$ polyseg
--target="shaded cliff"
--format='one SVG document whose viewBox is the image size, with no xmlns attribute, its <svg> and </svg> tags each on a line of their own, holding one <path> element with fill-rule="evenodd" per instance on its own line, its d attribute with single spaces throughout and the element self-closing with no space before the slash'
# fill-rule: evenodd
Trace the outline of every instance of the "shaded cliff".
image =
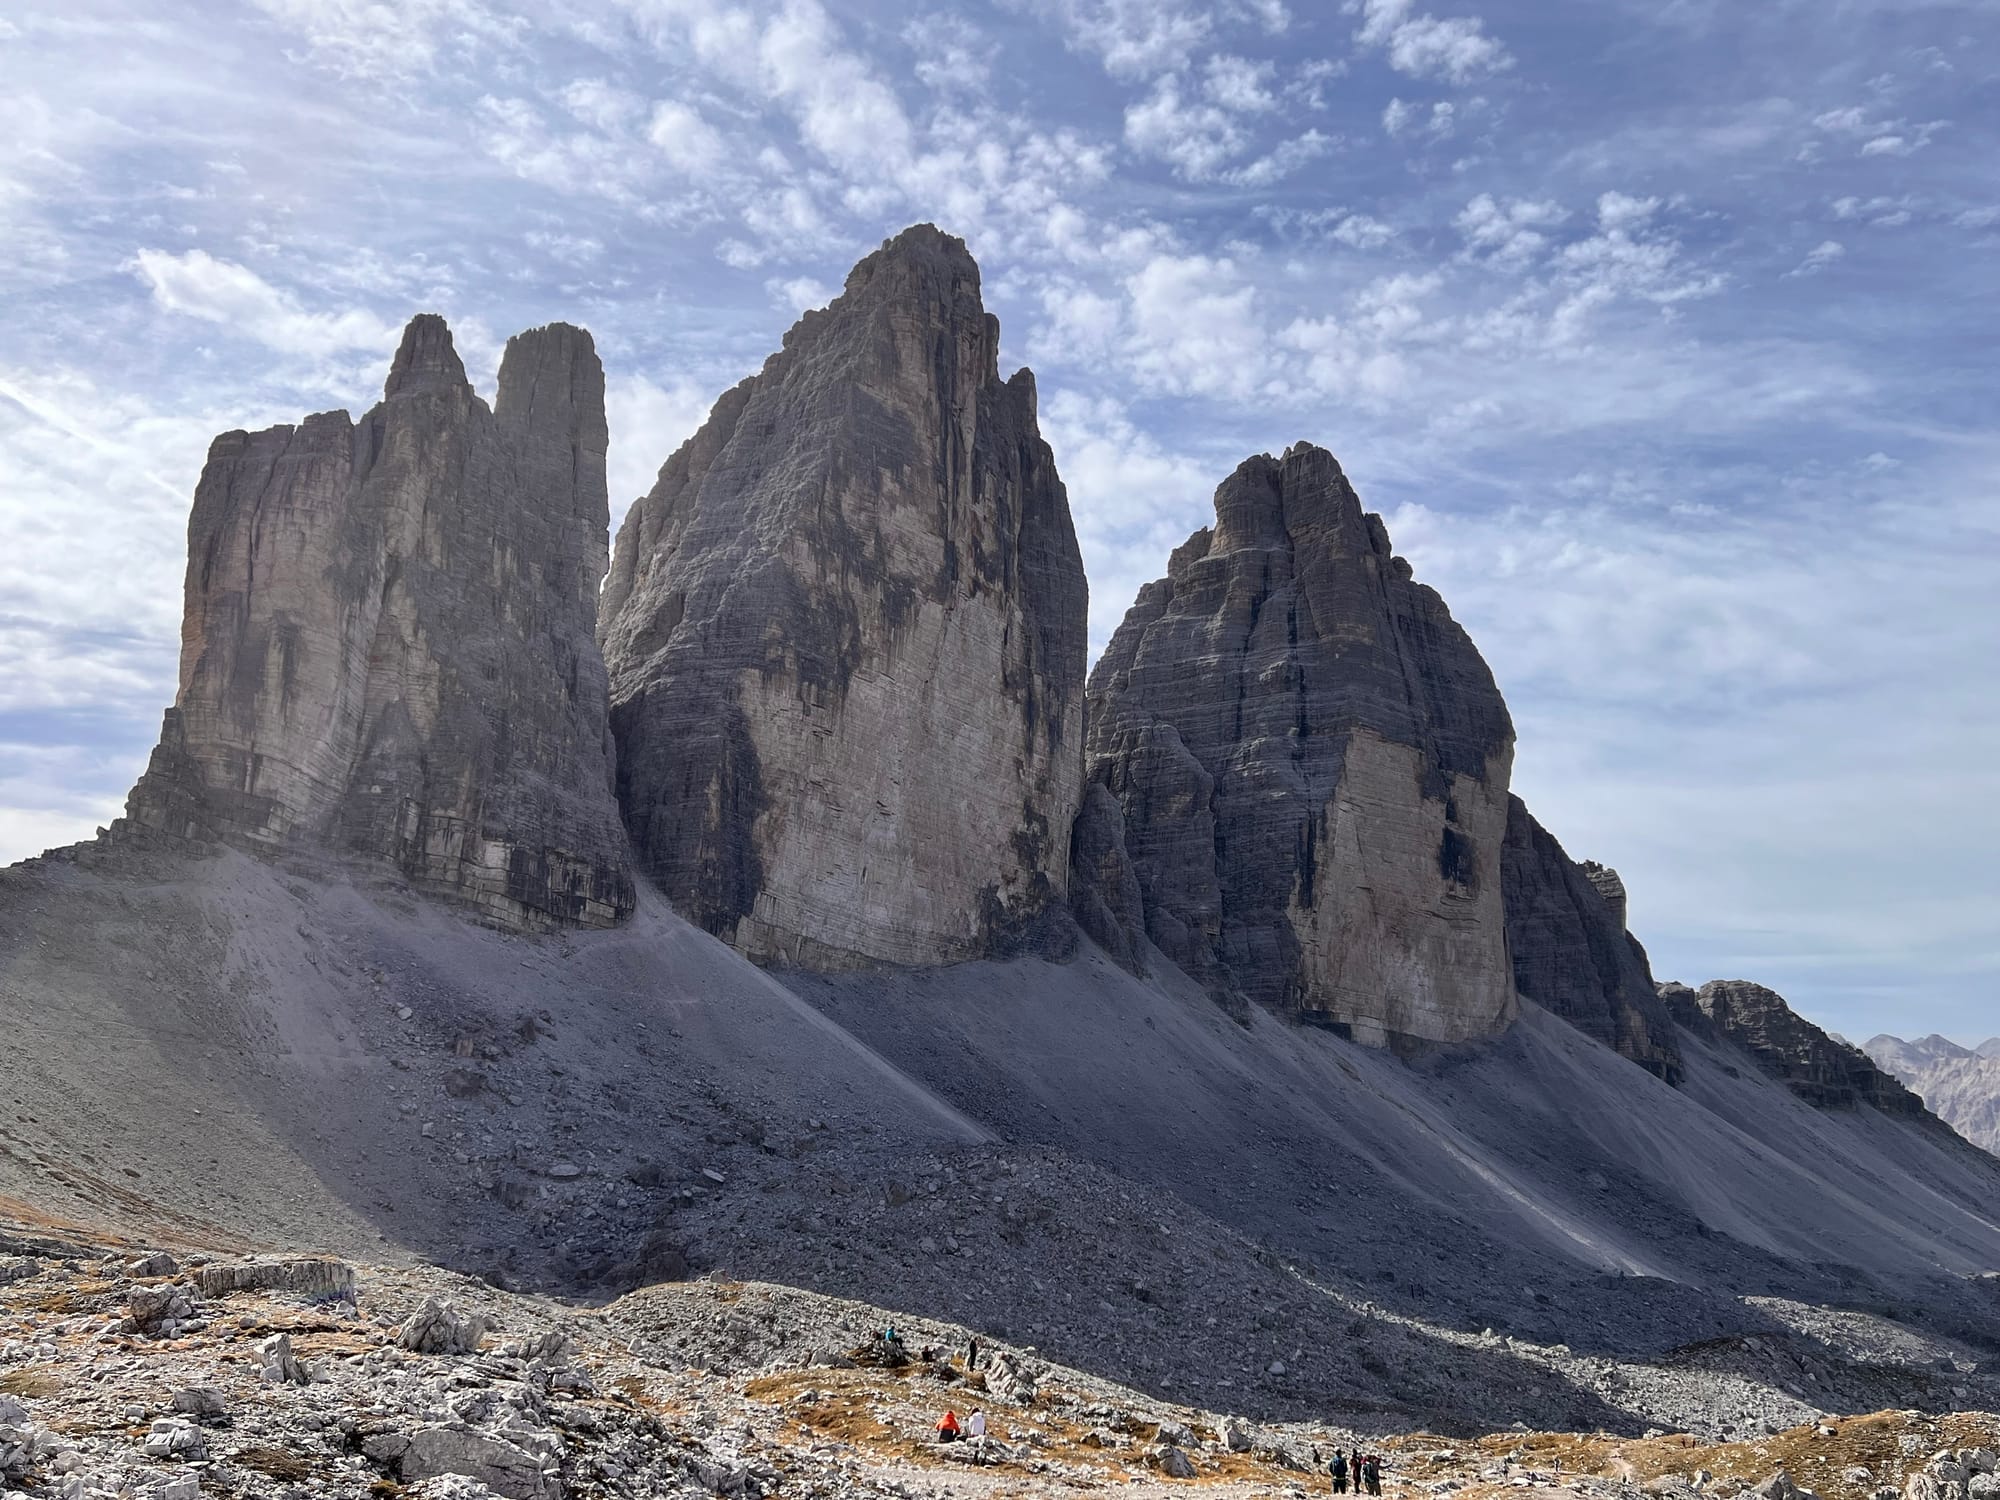
<svg viewBox="0 0 2000 1500">
<path fill-rule="evenodd" d="M 758 960 L 816 968 L 949 962 L 1008 952 L 1045 937 L 1066 893 L 1070 833 L 1081 790 L 1086 587 L 1064 489 L 1038 430 L 1032 375 L 998 376 L 998 324 L 981 306 L 978 269 L 962 242 L 926 225 L 906 231 L 855 266 L 839 299 L 799 321 L 760 372 L 725 394 L 701 430 L 671 457 L 622 527 L 602 605 L 621 802 L 640 862 L 684 914 Z"/>
<path fill-rule="evenodd" d="M 319 847 L 391 860 L 421 889 L 466 903 L 499 926 L 610 925 L 632 909 L 634 893 L 613 798 L 605 671 L 593 637 L 607 526 L 603 374 L 588 333 L 560 323 L 521 334 L 508 344 L 492 409 L 473 393 L 442 318 L 426 314 L 410 322 L 379 403 L 356 423 L 342 410 L 254 433 L 225 433 L 212 445 L 191 512 L 179 689 L 150 764 L 129 797 L 126 824 L 258 850 Z"/>
<path fill-rule="evenodd" d="M 1145 586 L 1091 676 L 1089 775 L 1118 798 L 1150 939 L 1228 1005 L 1251 1001 L 1376 1042 L 1400 1036 L 1453 1041 L 1497 1034 L 1518 1010 L 1506 949 L 1500 868 L 1513 737 L 1510 718 L 1483 660 L 1433 590 L 1417 583 L 1326 450 L 1299 443 L 1281 458 L 1252 457 L 1216 490 L 1216 521 L 1174 552 L 1167 577 Z"/>
<path fill-rule="evenodd" d="M 1717 980 L 1698 989 L 1670 981 L 1659 988 L 1673 1020 L 1697 1034 L 1731 1043 L 1746 1053 L 1761 1072 L 1785 1085 L 1793 1094 L 1820 1109 L 1843 1109 L 1866 1105 L 1888 1114 L 1930 1118 L 1923 1101 L 1873 1062 L 1863 1051 L 1835 1038 L 1794 1012 L 1783 998 L 1766 987 L 1744 980 Z"/>
<path fill-rule="evenodd" d="M 1670 1019 L 1660 998 L 1643 948 L 1625 929 L 1626 890 L 1615 872 L 1593 862 L 1574 862 L 1517 797 L 1510 797 L 1502 869 L 1508 946 L 1518 991 L 1668 1082 L 1677 1081 L 1683 1069 Z"/>
</svg>

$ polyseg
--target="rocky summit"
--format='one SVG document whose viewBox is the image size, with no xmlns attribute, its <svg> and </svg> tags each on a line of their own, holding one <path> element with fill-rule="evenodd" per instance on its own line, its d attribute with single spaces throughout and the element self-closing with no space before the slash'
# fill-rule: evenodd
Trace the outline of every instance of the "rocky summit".
<svg viewBox="0 0 2000 1500">
<path fill-rule="evenodd" d="M 341 410 L 255 433 L 227 432 L 212 444 L 191 511 L 179 688 L 149 766 L 131 794 L 123 827 L 268 851 L 325 849 L 391 860 L 420 888 L 467 904 L 493 924 L 522 929 L 614 923 L 631 910 L 635 895 L 612 793 L 605 672 L 593 637 L 607 526 L 603 373 L 589 334 L 558 323 L 509 341 L 492 409 L 474 394 L 443 319 L 425 314 L 409 323 L 380 402 L 357 423 Z"/>
<path fill-rule="evenodd" d="M 1326 450 L 1300 443 L 1282 456 L 1250 458 L 1216 490 L 1216 520 L 1173 553 L 1167 577 L 1144 587 L 1091 676 L 1089 776 L 1117 796 L 1150 941 L 1227 1003 L 1251 1001 L 1371 1039 L 1465 1040 L 1504 1031 L 1518 1007 L 1507 955 L 1500 869 L 1514 731 L 1486 663 L 1434 591 L 1418 583 Z"/>
<path fill-rule="evenodd" d="M 983 310 L 978 269 L 960 240 L 919 225 L 860 262 L 831 306 L 804 316 L 759 373 L 725 394 L 702 429 L 670 458 L 622 528 L 604 597 L 603 626 L 623 808 L 640 864 L 684 914 L 760 961 L 816 969 L 960 961 L 1018 950 L 1038 940 L 1065 897 L 1070 831 L 1082 789 L 1086 586 L 1065 492 L 1038 426 L 1032 374 L 998 375 L 998 322 Z"/>
<path fill-rule="evenodd" d="M 1672 981 L 1662 985 L 1659 991 L 1675 1021 L 1696 1034 L 1723 1038 L 1749 1055 L 1760 1069 L 1816 1108 L 1849 1109 L 1864 1105 L 1885 1114 L 1908 1116 L 1936 1124 L 1919 1098 L 1857 1048 L 1830 1035 L 1795 1012 L 1779 994 L 1765 987 L 1745 980 L 1715 980 L 1695 989 Z"/>
</svg>

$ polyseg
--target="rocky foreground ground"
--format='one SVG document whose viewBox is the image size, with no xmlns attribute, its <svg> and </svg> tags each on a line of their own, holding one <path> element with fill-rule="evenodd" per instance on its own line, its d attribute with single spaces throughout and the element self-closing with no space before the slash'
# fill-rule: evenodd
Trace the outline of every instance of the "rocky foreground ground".
<svg viewBox="0 0 2000 1500">
<path fill-rule="evenodd" d="M 969 1329 L 768 1284 L 706 1280 L 652 1286 L 595 1309 L 511 1292 L 437 1268 L 365 1266 L 322 1257 L 209 1257 L 17 1235 L 0 1239 L 0 1494 L 68 1499 L 351 1496 L 529 1500 L 677 1495 L 987 1497 L 1096 1491 L 1304 1496 L 1330 1490 L 1325 1463 L 1337 1446 L 1381 1453 L 1387 1496 L 1486 1496 L 1523 1488 L 1599 1498 L 1757 1495 L 1774 1500 L 2000 1500 L 2000 1418 L 1989 1413 L 1834 1415 L 1793 1397 L 1802 1422 L 1766 1418 L 1752 1440 L 1712 1443 L 1690 1433 L 1503 1433 L 1455 1438 L 1363 1424 L 1267 1423 L 1168 1402 L 983 1337 L 979 1368 L 966 1369 Z M 1724 1390 L 1715 1350 L 1693 1350 L 1655 1378 Z M 931 1434 L 945 1408 L 988 1413 L 985 1440 L 941 1446 Z M 884 1360 L 880 1331 L 891 1324 L 908 1361 Z"/>
</svg>

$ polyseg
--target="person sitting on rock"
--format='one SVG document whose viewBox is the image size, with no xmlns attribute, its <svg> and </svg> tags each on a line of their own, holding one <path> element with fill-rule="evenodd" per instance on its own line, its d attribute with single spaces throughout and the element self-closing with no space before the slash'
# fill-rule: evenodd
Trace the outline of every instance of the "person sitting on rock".
<svg viewBox="0 0 2000 1500">
<path fill-rule="evenodd" d="M 955 1411 L 948 1409 L 937 1426 L 938 1442 L 950 1442 L 958 1440 L 961 1434 L 961 1429 Z"/>
<path fill-rule="evenodd" d="M 987 1422 L 982 1410 L 976 1409 L 970 1415 L 967 1425 L 967 1436 L 971 1439 L 975 1440 L 984 1438 L 987 1430 Z"/>
</svg>

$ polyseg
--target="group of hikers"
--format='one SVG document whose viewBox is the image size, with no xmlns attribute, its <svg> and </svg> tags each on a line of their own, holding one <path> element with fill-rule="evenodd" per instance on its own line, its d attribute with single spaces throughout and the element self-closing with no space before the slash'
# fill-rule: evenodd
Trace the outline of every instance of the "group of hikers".
<svg viewBox="0 0 2000 1500">
<path fill-rule="evenodd" d="M 983 1411 L 975 1408 L 962 1425 L 954 1410 L 948 1409 L 937 1426 L 938 1442 L 951 1442 L 963 1439 L 968 1441 L 980 1439 L 986 1435 L 987 1425 Z"/>
<path fill-rule="evenodd" d="M 1359 1449 L 1351 1451 L 1336 1449 L 1329 1466 L 1335 1495 L 1348 1494 L 1350 1479 L 1355 1495 L 1381 1496 L 1381 1457 L 1373 1454 L 1364 1455 Z"/>
<path fill-rule="evenodd" d="M 1353 1494 L 1379 1497 L 1382 1493 L 1382 1459 L 1378 1455 L 1357 1450 L 1336 1449 L 1328 1466 L 1334 1495 L 1347 1495 L 1351 1484 Z M 954 1409 L 947 1409 L 936 1428 L 939 1443 L 976 1440 L 986 1437 L 987 1421 L 983 1411 L 975 1408 L 962 1422 Z M 968 1374 L 977 1368 L 980 1352 L 977 1337 L 968 1341 L 965 1366 Z M 882 1330 L 884 1346 L 901 1351 L 900 1337 L 892 1326 Z M 922 1353 L 926 1364 L 935 1357 L 937 1350 L 926 1346 Z"/>
</svg>

